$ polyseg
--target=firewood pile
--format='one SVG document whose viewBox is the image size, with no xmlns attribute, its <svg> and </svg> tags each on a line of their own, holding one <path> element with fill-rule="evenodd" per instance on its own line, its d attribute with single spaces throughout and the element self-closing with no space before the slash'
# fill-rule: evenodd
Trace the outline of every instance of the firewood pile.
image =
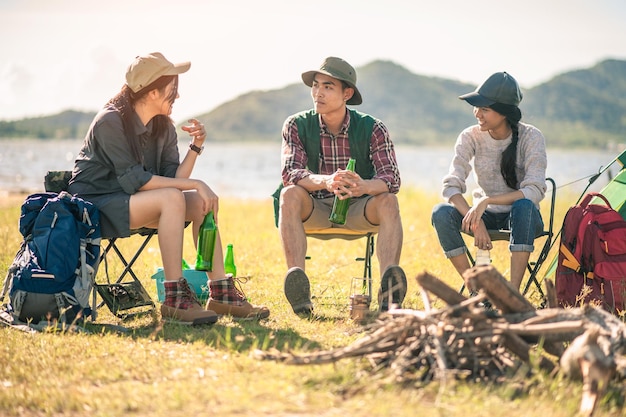
<svg viewBox="0 0 626 417">
<path fill-rule="evenodd" d="M 426 382 L 453 377 L 468 380 L 501 381 L 516 372 L 521 366 L 533 364 L 549 372 L 561 372 L 573 378 L 582 379 L 588 395 L 581 404 L 581 412 L 587 400 L 587 415 L 591 415 L 598 397 L 613 379 L 626 379 L 626 325 L 617 317 L 599 308 L 589 306 L 567 309 L 557 308 L 554 288 L 550 280 L 546 280 L 547 308 L 537 309 L 527 300 L 492 266 L 479 266 L 468 270 L 465 275 L 466 282 L 479 293 L 469 299 L 437 278 L 425 272 L 416 277 L 425 306 L 424 311 L 397 309 L 379 316 L 376 321 L 364 327 L 365 335 L 346 347 L 302 354 L 267 351 L 254 352 L 259 359 L 273 360 L 296 365 L 332 363 L 344 358 L 363 357 L 368 359 L 376 372 L 383 371 L 396 382 Z M 433 296 L 445 302 L 444 308 L 433 308 Z M 493 307 L 485 308 L 486 303 L 490 303 Z"/>
</svg>

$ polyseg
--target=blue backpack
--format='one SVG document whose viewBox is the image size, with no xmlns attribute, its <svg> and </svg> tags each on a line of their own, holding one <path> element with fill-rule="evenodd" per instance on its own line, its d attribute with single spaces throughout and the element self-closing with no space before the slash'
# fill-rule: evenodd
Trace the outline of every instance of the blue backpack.
<svg viewBox="0 0 626 417">
<path fill-rule="evenodd" d="M 20 248 L 8 271 L 0 301 L 9 293 L 7 310 L 14 318 L 24 322 L 37 323 L 42 320 L 47 321 L 74 322 L 90 315 L 95 320 L 95 304 L 93 311 L 88 300 L 93 293 L 95 303 L 94 283 L 100 259 L 100 243 L 101 239 L 98 210 L 93 204 L 66 192 L 59 193 L 39 193 L 28 196 L 22 206 L 19 222 L 19 229 L 24 238 Z"/>
</svg>

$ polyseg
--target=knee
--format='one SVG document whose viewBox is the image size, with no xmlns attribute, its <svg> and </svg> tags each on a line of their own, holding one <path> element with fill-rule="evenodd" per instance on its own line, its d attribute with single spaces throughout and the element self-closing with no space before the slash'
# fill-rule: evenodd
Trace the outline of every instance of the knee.
<svg viewBox="0 0 626 417">
<path fill-rule="evenodd" d="M 174 188 L 165 188 L 161 190 L 163 194 L 161 200 L 166 207 L 172 209 L 180 211 L 185 214 L 186 208 L 186 202 L 184 194 L 181 190 Z"/>
<path fill-rule="evenodd" d="M 533 202 L 528 199 L 525 198 L 514 201 L 511 207 L 511 213 L 514 217 L 515 214 L 522 214 L 531 213 L 535 207 Z"/>
<path fill-rule="evenodd" d="M 307 190 L 300 186 L 296 185 L 288 185 L 281 190 L 279 202 L 280 211 L 283 213 L 291 213 L 299 215 L 301 208 L 306 200 L 310 198 Z"/>
<path fill-rule="evenodd" d="M 444 203 L 439 203 L 433 207 L 431 215 L 431 225 L 435 226 L 450 218 L 450 214 L 452 206 L 448 204 Z"/>
<path fill-rule="evenodd" d="M 396 194 L 386 192 L 377 196 L 379 202 L 378 207 L 380 207 L 381 211 L 387 215 L 399 214 L 399 203 Z"/>
</svg>

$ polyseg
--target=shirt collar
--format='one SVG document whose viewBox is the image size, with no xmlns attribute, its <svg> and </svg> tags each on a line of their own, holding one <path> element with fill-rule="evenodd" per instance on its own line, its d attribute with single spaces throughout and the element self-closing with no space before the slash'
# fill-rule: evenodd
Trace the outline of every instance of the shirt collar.
<svg viewBox="0 0 626 417">
<path fill-rule="evenodd" d="M 350 110 L 346 108 L 346 113 L 339 134 L 345 134 L 349 131 L 348 130 L 350 123 L 351 118 L 350 117 Z M 320 127 L 320 130 L 330 134 L 327 127 L 322 118 L 321 114 L 318 114 L 318 119 Z"/>
</svg>

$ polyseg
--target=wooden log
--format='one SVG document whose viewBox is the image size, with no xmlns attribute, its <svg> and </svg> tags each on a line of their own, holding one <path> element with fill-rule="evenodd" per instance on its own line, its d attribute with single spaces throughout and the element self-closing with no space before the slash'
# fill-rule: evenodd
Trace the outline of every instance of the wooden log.
<svg viewBox="0 0 626 417">
<path fill-rule="evenodd" d="M 530 312 L 536 312 L 536 308 L 494 268 L 490 265 L 471 268 L 464 273 L 464 279 L 469 282 L 473 288 L 479 288 L 486 293 L 488 297 L 497 308 L 504 314 Z M 564 350 L 563 344 L 559 342 L 554 342 L 546 340 L 543 346 L 546 351 L 551 354 L 560 357 Z"/>
<path fill-rule="evenodd" d="M 516 289 L 492 266 L 479 266 L 471 268 L 464 272 L 463 277 L 473 289 L 485 291 L 490 301 L 504 314 L 536 310 L 530 302 L 524 298 L 520 292 Z"/>
<path fill-rule="evenodd" d="M 548 323 L 532 324 L 520 323 L 516 324 L 502 323 L 494 323 L 493 327 L 501 330 L 514 333 L 522 337 L 530 336 L 552 341 L 564 341 L 571 340 L 575 337 L 584 332 L 584 324 L 582 320 L 579 321 L 573 321 L 557 323 Z"/>
<path fill-rule="evenodd" d="M 449 305 L 455 305 L 460 303 L 467 298 L 459 293 L 436 277 L 427 272 L 424 272 L 417 275 L 416 278 L 417 283 L 425 290 L 433 294 L 445 302 Z"/>
</svg>

